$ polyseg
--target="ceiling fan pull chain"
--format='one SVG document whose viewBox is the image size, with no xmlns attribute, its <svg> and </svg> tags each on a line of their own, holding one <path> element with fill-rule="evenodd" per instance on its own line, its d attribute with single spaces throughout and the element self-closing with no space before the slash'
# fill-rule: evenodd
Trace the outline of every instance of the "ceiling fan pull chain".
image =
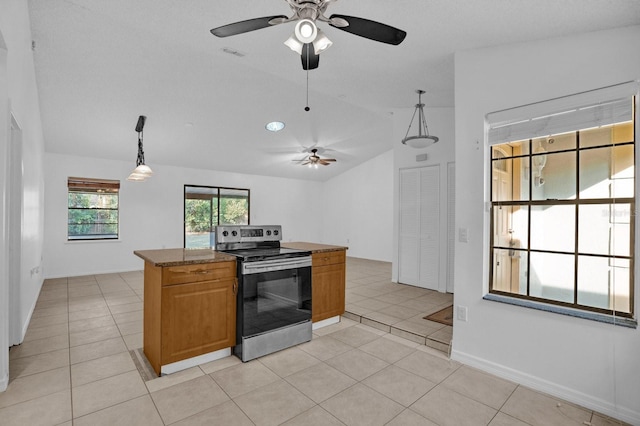
<svg viewBox="0 0 640 426">
<path fill-rule="evenodd" d="M 309 69 L 307 66 L 306 73 L 306 106 L 304 109 L 306 112 L 310 111 L 309 102 Z M 306 49 L 307 63 L 308 65 L 309 61 L 309 50 L 311 49 Z"/>
</svg>

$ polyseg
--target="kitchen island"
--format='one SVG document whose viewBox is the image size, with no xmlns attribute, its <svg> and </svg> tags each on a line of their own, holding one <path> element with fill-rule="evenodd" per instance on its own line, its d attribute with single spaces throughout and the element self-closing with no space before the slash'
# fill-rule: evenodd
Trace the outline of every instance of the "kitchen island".
<svg viewBox="0 0 640 426">
<path fill-rule="evenodd" d="M 144 353 L 157 375 L 167 374 L 231 355 L 231 349 L 236 343 L 236 300 L 238 292 L 236 272 L 236 260 L 234 256 L 210 249 L 178 249 L 138 250 L 133 253 L 145 261 L 144 272 L 144 310 L 143 343 Z M 338 322 L 345 309 L 345 273 L 346 247 L 303 242 L 282 243 L 282 247 L 304 250 L 312 252 L 312 320 L 314 329 Z"/>
</svg>

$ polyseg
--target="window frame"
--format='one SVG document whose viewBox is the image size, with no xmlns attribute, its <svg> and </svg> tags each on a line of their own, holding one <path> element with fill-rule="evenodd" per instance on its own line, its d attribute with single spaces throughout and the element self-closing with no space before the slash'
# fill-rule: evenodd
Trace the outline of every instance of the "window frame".
<svg viewBox="0 0 640 426">
<path fill-rule="evenodd" d="M 212 201 L 214 197 L 217 199 L 217 213 L 218 211 L 217 223 L 220 224 L 220 212 L 221 192 L 226 190 L 229 191 L 246 191 L 247 207 L 247 221 L 246 225 L 250 225 L 251 191 L 247 188 L 238 188 L 217 186 L 201 185 L 185 184 L 183 191 L 183 247 L 186 248 L 187 237 L 186 226 L 186 221 L 187 193 L 187 188 L 198 188 L 215 190 L 218 194 L 212 197 Z M 213 233 L 213 213 L 210 218 L 210 225 Z"/>
<path fill-rule="evenodd" d="M 120 205 L 119 200 L 120 184 L 120 180 L 114 180 L 94 178 L 72 177 L 67 177 L 67 242 L 108 241 L 116 241 L 120 239 Z M 80 225 L 81 223 L 71 224 L 71 211 L 103 211 L 116 212 L 116 221 L 112 223 L 105 223 L 108 225 L 115 225 L 116 230 L 115 234 L 78 234 L 73 238 L 69 228 L 74 225 Z M 116 200 L 116 207 L 74 207 L 70 205 L 70 197 L 72 193 L 98 194 L 103 193 L 108 193 L 115 194 Z M 100 222 L 92 222 L 87 224 L 95 225 L 106 224 Z M 85 235 L 79 237 L 77 235 Z"/>
<path fill-rule="evenodd" d="M 494 156 L 494 148 L 503 154 L 503 150 L 498 148 L 505 144 L 497 144 L 490 146 L 489 193 L 490 204 L 489 215 L 489 278 L 488 285 L 489 295 L 498 295 L 504 297 L 555 305 L 576 310 L 632 319 L 635 318 L 635 279 L 634 275 L 635 263 L 635 220 L 630 220 L 629 241 L 629 256 L 596 254 L 580 252 L 578 242 L 580 228 L 579 215 L 580 205 L 604 205 L 629 204 L 631 213 L 635 211 L 637 189 L 635 188 L 637 164 L 636 141 L 637 140 L 635 114 L 632 115 L 632 133 L 630 141 L 591 146 L 580 146 L 580 133 L 590 129 L 575 130 L 575 148 L 546 152 L 545 156 L 566 153 L 575 153 L 576 158 L 575 177 L 576 196 L 572 199 L 546 199 L 536 200 L 533 196 L 533 160 L 538 155 L 533 148 L 535 138 L 524 140 L 529 144 L 526 153 L 508 156 Z M 596 149 L 629 146 L 634 146 L 633 162 L 634 172 L 634 184 L 633 197 L 615 198 L 580 198 L 580 156 L 582 152 Z M 579 292 L 578 260 L 580 256 L 586 256 L 610 259 L 621 259 L 629 261 L 629 312 L 620 311 L 582 304 L 578 302 Z M 558 300 L 534 296 L 530 295 L 531 276 L 531 253 L 564 254 L 574 256 L 573 299 L 571 303 Z M 531 248 L 531 235 L 532 231 L 531 214 L 534 207 L 556 206 L 567 205 L 575 206 L 574 237 L 575 238 L 573 251 L 562 251 Z M 528 162 L 528 200 L 493 201 L 494 189 L 494 164 L 500 161 L 517 159 Z M 494 288 L 495 249 L 513 251 L 526 253 L 526 285 L 526 294 L 510 292 Z M 496 245 L 494 239 L 496 222 L 495 209 L 503 207 L 527 207 L 527 241 L 526 248 L 505 247 L 501 245 Z"/>
</svg>

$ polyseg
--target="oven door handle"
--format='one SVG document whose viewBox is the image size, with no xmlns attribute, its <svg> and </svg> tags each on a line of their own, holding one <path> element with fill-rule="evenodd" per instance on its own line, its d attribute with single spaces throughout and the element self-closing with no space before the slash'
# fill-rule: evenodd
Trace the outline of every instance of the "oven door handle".
<svg viewBox="0 0 640 426">
<path fill-rule="evenodd" d="M 253 262 L 244 262 L 242 270 L 244 275 L 265 272 L 269 272 L 293 269 L 304 267 L 311 267 L 311 256 L 287 259 L 270 260 Z"/>
</svg>

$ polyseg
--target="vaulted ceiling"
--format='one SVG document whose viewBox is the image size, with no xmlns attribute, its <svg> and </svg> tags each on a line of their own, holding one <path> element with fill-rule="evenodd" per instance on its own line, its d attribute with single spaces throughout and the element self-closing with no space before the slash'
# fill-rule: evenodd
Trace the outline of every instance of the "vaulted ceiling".
<svg viewBox="0 0 640 426">
<path fill-rule="evenodd" d="M 213 37 L 208 30 L 228 23 L 264 16 L 292 14 L 285 0 L 106 0 L 29 0 L 36 72 L 42 116 L 46 151 L 128 161 L 135 165 L 137 138 L 134 130 L 139 114 L 148 116 L 144 132 L 145 155 L 148 165 L 160 164 L 323 181 L 388 150 L 400 142 L 392 138 L 393 111 L 414 106 L 417 88 L 426 90 L 423 100 L 428 107 L 454 107 L 454 52 L 463 50 L 640 24 L 640 0 L 340 0 L 330 4 L 327 14 L 345 14 L 382 22 L 408 32 L 400 46 L 382 44 L 338 30 L 320 22 L 319 26 L 335 44 L 320 55 L 319 69 L 303 72 L 300 57 L 283 44 L 293 30 L 293 22 L 226 38 Z M 338 158 L 336 163 L 313 171 L 292 161 L 304 157 L 303 149 L 315 146 L 327 150 L 321 155 Z M 286 122 L 285 129 L 277 133 L 266 132 L 265 123 L 275 120 Z M 532 61 L 543 73 L 554 64 L 538 64 Z"/>
</svg>

